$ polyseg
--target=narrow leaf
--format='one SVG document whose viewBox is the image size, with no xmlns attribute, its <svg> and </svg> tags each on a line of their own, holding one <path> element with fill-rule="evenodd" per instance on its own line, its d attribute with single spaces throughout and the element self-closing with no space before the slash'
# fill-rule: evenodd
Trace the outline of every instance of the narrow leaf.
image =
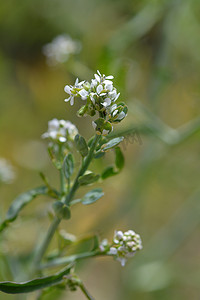
<svg viewBox="0 0 200 300">
<path fill-rule="evenodd" d="M 63 276 L 68 275 L 72 266 L 71 264 L 70 266 L 68 266 L 63 270 L 53 275 L 45 277 L 39 278 L 25 282 L 21 283 L 12 282 L 6 281 L 8 282 L 0 282 L 0 291 L 5 292 L 3 293 L 14 294 L 27 293 L 31 292 L 61 283 L 63 280 Z"/>
<path fill-rule="evenodd" d="M 97 159 L 103 157 L 105 154 L 105 152 L 104 152 L 100 150 L 98 151 L 94 154 L 94 158 Z"/>
<path fill-rule="evenodd" d="M 70 152 L 68 155 L 67 154 L 64 160 L 63 167 L 64 174 L 67 179 L 69 179 L 73 173 L 74 169 L 74 163 L 73 156 Z"/>
<path fill-rule="evenodd" d="M 110 166 L 106 168 L 103 172 L 101 176 L 102 179 L 105 179 L 112 176 L 116 175 L 118 172 L 116 172 L 114 166 Z"/>
<path fill-rule="evenodd" d="M 48 189 L 46 186 L 42 186 L 28 191 L 18 196 L 12 203 L 10 207 L 7 212 L 5 220 L 0 224 L 0 232 L 11 222 L 15 220 L 20 212 L 23 208 L 25 206 L 29 203 L 36 197 L 39 195 L 44 195 L 48 194 Z"/>
<path fill-rule="evenodd" d="M 95 182 L 99 179 L 100 175 L 92 173 L 88 173 L 90 174 L 85 174 L 87 175 L 80 176 L 78 180 L 80 185 L 87 185 Z"/>
<path fill-rule="evenodd" d="M 115 138 L 107 142 L 106 144 L 102 145 L 101 149 L 104 151 L 111 149 L 117 146 L 124 138 L 125 137 L 118 137 L 116 138 Z"/>
<path fill-rule="evenodd" d="M 104 194 L 101 188 L 96 188 L 98 189 L 94 189 L 88 192 L 82 199 L 83 200 L 81 200 L 84 205 L 86 205 L 91 204 L 95 202 L 103 196 Z"/>
<path fill-rule="evenodd" d="M 116 157 L 115 160 L 115 164 L 118 170 L 120 171 L 124 166 L 124 157 L 122 152 L 120 148 L 121 147 L 116 147 L 115 150 Z"/>
</svg>

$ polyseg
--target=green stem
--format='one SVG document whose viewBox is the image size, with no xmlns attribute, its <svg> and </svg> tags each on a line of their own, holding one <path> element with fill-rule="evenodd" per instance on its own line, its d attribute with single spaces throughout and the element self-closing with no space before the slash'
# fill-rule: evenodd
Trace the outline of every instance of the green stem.
<svg viewBox="0 0 200 300">
<path fill-rule="evenodd" d="M 62 220 L 56 217 L 55 217 L 53 221 L 50 226 L 46 236 L 38 252 L 34 261 L 36 268 L 37 268 L 40 263 L 41 260 L 48 247 L 49 244 L 52 239 L 53 236 L 57 228 L 61 221 Z"/>
<path fill-rule="evenodd" d="M 92 252 L 85 252 L 68 256 L 59 258 L 53 260 L 48 263 L 41 265 L 40 269 L 42 269 L 54 267 L 62 265 L 65 265 L 72 262 L 86 258 L 90 258 L 91 257 L 103 255 L 104 254 L 98 251 L 94 251 Z"/>
<path fill-rule="evenodd" d="M 87 156 L 84 160 L 76 178 L 73 185 L 68 194 L 65 200 L 65 202 L 68 206 L 71 201 L 79 185 L 78 180 L 79 176 L 83 175 L 87 169 L 93 157 L 93 154 L 97 144 L 101 136 L 100 135 L 96 135 L 94 139 L 89 152 Z M 53 237 L 55 232 L 61 221 L 62 220 L 56 217 L 55 217 L 48 231 L 46 236 L 36 257 L 34 262 L 35 262 L 36 267 L 37 269 L 41 261 L 43 256 L 45 253 Z M 64 175 L 62 172 L 62 176 L 61 180 L 63 180 Z M 61 184 L 63 190 L 63 185 L 61 182 Z"/>
<path fill-rule="evenodd" d="M 80 288 L 83 293 L 86 297 L 87 299 L 92 300 L 96 300 L 89 294 L 88 290 L 87 290 L 82 282 L 80 282 L 79 285 Z"/>
<path fill-rule="evenodd" d="M 93 154 L 97 144 L 101 136 L 100 135 L 96 135 L 93 141 L 89 152 L 86 158 L 85 158 L 79 171 L 72 187 L 70 191 L 66 197 L 65 201 L 66 205 L 69 205 L 79 185 L 78 178 L 83 175 L 87 169 L 93 157 Z"/>
<path fill-rule="evenodd" d="M 60 189 L 61 195 L 64 195 L 65 193 L 65 179 L 63 169 L 62 167 L 60 170 Z"/>
</svg>

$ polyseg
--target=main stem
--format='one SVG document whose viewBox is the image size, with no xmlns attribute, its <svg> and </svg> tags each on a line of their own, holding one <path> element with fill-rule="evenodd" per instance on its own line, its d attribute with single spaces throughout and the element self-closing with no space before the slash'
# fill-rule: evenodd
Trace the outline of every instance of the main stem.
<svg viewBox="0 0 200 300">
<path fill-rule="evenodd" d="M 96 134 L 92 144 L 89 152 L 86 158 L 85 158 L 79 171 L 72 187 L 66 197 L 65 202 L 66 205 L 69 205 L 79 185 L 78 178 L 83 175 L 87 169 L 93 157 L 93 154 L 97 144 L 101 136 Z"/>
<path fill-rule="evenodd" d="M 93 154 L 99 140 L 101 136 L 96 134 L 88 154 L 86 158 L 85 158 L 79 171 L 72 187 L 66 197 L 65 202 L 66 205 L 69 205 L 79 185 L 78 178 L 83 175 L 87 169 L 93 157 Z M 57 217 L 55 217 L 51 225 L 50 226 L 46 236 L 39 250 L 34 262 L 36 266 L 37 269 L 39 265 L 53 237 L 55 232 L 61 221 L 62 220 Z"/>
</svg>

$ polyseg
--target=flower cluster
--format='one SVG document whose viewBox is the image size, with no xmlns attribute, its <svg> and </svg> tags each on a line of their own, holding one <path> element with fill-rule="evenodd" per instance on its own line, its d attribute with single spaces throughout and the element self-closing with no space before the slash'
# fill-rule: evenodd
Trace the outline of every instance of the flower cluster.
<svg viewBox="0 0 200 300">
<path fill-rule="evenodd" d="M 73 140 L 76 135 L 77 133 L 78 135 L 78 130 L 75 125 L 70 122 L 71 121 L 59 120 L 55 118 L 48 122 L 48 131 L 46 132 L 42 135 L 42 138 L 49 138 L 51 141 L 56 142 L 65 143 L 65 142 Z"/>
<path fill-rule="evenodd" d="M 55 65 L 58 63 L 62 63 L 68 60 L 69 56 L 80 52 L 81 46 L 80 42 L 78 41 L 72 40 L 72 38 L 68 35 L 62 34 L 64 35 L 60 35 L 53 39 L 51 43 L 46 44 L 42 49 L 44 54 L 47 58 L 47 63 L 50 65 Z"/>
<path fill-rule="evenodd" d="M 113 128 L 111 123 L 117 123 L 123 120 L 126 116 L 128 111 L 127 106 L 123 103 L 116 104 L 116 101 L 119 97 L 120 93 L 118 93 L 116 88 L 113 85 L 112 79 L 114 78 L 112 75 L 108 76 L 103 75 L 97 70 L 97 74 L 94 74 L 94 79 L 90 80 L 92 82 L 84 81 L 79 82 L 78 77 L 76 80 L 74 85 L 66 85 L 64 89 L 69 96 L 65 101 L 66 102 L 70 101 L 70 104 L 73 105 L 75 97 L 79 97 L 86 102 L 80 109 L 77 114 L 80 116 L 88 115 L 93 116 L 97 113 L 99 114 L 99 118 L 93 122 L 93 126 L 97 133 L 105 135 L 111 132 Z"/>
<path fill-rule="evenodd" d="M 12 181 L 13 181 L 15 177 L 15 173 L 12 166 L 6 159 L 2 158 L 0 158 L 0 182 L 7 183 L 12 183 Z"/>
<path fill-rule="evenodd" d="M 101 251 L 106 253 L 106 254 L 114 256 L 116 260 L 120 261 L 121 265 L 124 266 L 128 258 L 129 258 L 134 256 L 137 250 L 141 250 L 142 248 L 142 244 L 141 239 L 139 234 L 136 234 L 133 230 L 129 230 L 125 232 L 119 231 L 115 231 L 115 232 L 112 245 L 108 244 L 107 240 L 103 240 L 101 243 L 100 248 Z"/>
</svg>

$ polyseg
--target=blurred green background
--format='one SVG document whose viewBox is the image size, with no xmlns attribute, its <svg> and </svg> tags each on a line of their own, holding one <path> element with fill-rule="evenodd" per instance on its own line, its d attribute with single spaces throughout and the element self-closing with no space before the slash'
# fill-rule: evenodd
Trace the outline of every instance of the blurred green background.
<svg viewBox="0 0 200 300">
<path fill-rule="evenodd" d="M 63 222 L 62 227 L 79 237 L 96 232 L 103 238 L 111 239 L 115 229 L 132 229 L 141 234 L 144 248 L 122 268 L 119 263 L 110 258 L 89 259 L 78 264 L 77 271 L 95 299 L 124 300 L 138 299 L 143 300 L 177 300 L 200 299 L 200 244 L 199 235 L 200 207 L 199 170 L 200 148 L 199 140 L 200 132 L 200 55 L 200 2 L 196 0 L 159 0 L 152 1 L 140 0 L 47 0 L 8 0 L 0 2 L 0 141 L 0 156 L 9 160 L 15 166 L 16 178 L 12 185 L 1 184 L 0 189 L 0 218 L 4 217 L 10 203 L 19 193 L 42 184 L 38 172 L 44 172 L 54 186 L 58 186 L 58 174 L 51 164 L 46 151 L 46 143 L 39 138 L 47 130 L 47 122 L 54 117 L 68 119 L 76 124 L 82 135 L 88 138 L 93 134 L 90 118 L 77 118 L 76 112 L 81 103 L 77 101 L 73 107 L 63 101 L 66 96 L 63 89 L 66 84 L 73 84 L 76 77 L 89 80 L 97 69 L 107 75 L 113 74 L 115 85 L 121 93 L 120 99 L 125 101 L 129 107 L 128 118 L 115 128 L 116 132 L 123 133 L 127 135 L 122 147 L 127 163 L 122 173 L 99 184 L 105 190 L 105 196 L 95 204 L 87 207 L 81 205 L 74 208 L 71 220 L 67 223 Z M 26 255 L 35 246 L 41 233 L 48 228 L 49 222 L 46 212 L 51 205 L 48 199 L 41 198 L 34 201 L 7 230 L 1 241 L 0 252 L 0 280 L 19 279 L 16 263 L 9 272 L 5 256 L 14 261 L 15 257 Z M 71 56 L 66 62 L 52 67 L 48 66 L 41 48 L 59 34 L 69 34 L 72 38 L 81 42 L 82 48 L 81 53 Z M 85 299 L 80 292 L 65 292 L 60 299 L 78 300 Z M 100 169 L 114 160 L 111 154 L 93 167 Z M 0 299 L 15 299 L 15 296 L 0 294 Z M 33 293 L 28 295 L 27 299 L 33 300 L 37 295 Z M 59 299 L 57 293 L 45 299 Z M 137 134 L 134 140 L 130 138 L 136 130 Z"/>
</svg>

